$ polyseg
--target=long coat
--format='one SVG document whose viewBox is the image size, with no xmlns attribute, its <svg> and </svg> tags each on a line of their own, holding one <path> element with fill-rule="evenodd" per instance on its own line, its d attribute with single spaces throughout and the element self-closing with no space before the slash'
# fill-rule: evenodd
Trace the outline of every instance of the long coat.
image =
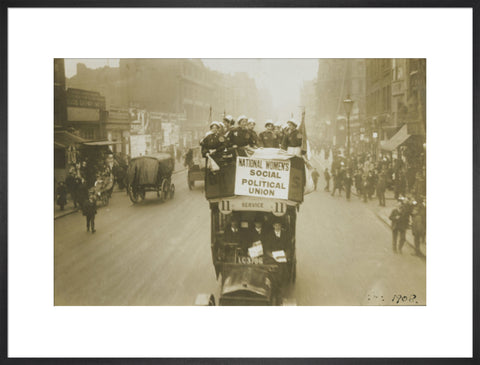
<svg viewBox="0 0 480 365">
<path fill-rule="evenodd" d="M 202 148 L 202 156 L 205 157 L 207 153 L 211 150 L 216 150 L 215 154 L 216 153 L 221 153 L 222 150 L 226 147 L 227 143 L 226 138 L 220 134 L 210 133 L 204 137 L 200 143 L 200 144 Z"/>
<path fill-rule="evenodd" d="M 96 202 L 95 201 L 87 200 L 83 205 L 83 215 L 89 217 L 94 217 L 97 212 Z"/>
<path fill-rule="evenodd" d="M 276 236 L 274 231 L 269 232 L 266 238 L 266 241 L 264 247 L 267 251 L 274 251 L 283 250 L 286 252 L 289 250 L 291 242 L 290 237 L 286 230 L 282 229 L 281 232 L 280 237 Z"/>
<path fill-rule="evenodd" d="M 271 148 L 277 148 L 279 147 L 279 143 L 277 135 L 272 131 L 267 130 L 262 132 L 259 135 L 259 145 L 260 147 Z"/>
<path fill-rule="evenodd" d="M 301 147 L 302 145 L 302 141 L 303 137 L 301 133 L 296 129 L 284 135 L 282 143 L 282 148 L 286 150 L 289 147 Z"/>
<path fill-rule="evenodd" d="M 409 215 L 407 210 L 405 209 L 397 209 L 395 208 L 391 213 L 389 218 L 392 222 L 392 230 L 398 230 L 403 231 L 407 229 L 408 228 L 409 220 Z"/>
<path fill-rule="evenodd" d="M 248 145 L 253 146 L 255 145 L 253 136 L 250 130 L 238 127 L 233 129 L 228 132 L 228 138 L 230 142 L 230 145 L 234 146 L 235 145 L 238 147 L 243 147 Z"/>
</svg>

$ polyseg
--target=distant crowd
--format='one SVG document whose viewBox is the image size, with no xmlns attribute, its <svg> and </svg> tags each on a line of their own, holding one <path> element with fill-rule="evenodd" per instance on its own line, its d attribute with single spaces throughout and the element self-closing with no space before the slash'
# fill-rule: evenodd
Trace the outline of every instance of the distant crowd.
<svg viewBox="0 0 480 365">
<path fill-rule="evenodd" d="M 324 148 L 324 159 L 328 161 L 331 152 L 333 156 L 330 171 L 326 167 L 324 171 L 325 186 L 324 190 L 334 196 L 338 190 L 339 197 L 344 190 L 347 201 L 351 198 L 352 187 L 354 187 L 356 195 L 365 202 L 377 197 L 379 206 L 385 206 L 385 194 L 387 190 L 392 190 L 398 203 L 390 215 L 393 238 L 393 251 L 401 254 L 405 241 L 405 233 L 410 227 L 414 237 L 415 255 L 421 255 L 420 244 L 425 243 L 426 225 L 426 185 L 425 164 L 408 164 L 402 159 L 392 159 L 387 155 L 381 156 L 376 162 L 369 153 L 355 153 L 348 158 L 338 151 Z M 421 157 L 417 160 L 423 161 Z"/>
</svg>

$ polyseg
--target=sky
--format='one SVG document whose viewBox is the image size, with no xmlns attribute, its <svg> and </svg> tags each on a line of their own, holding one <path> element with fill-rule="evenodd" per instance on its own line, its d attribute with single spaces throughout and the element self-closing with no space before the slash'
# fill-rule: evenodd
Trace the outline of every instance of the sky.
<svg viewBox="0 0 480 365">
<path fill-rule="evenodd" d="M 318 66 L 318 59 L 202 59 L 205 65 L 211 69 L 225 73 L 246 72 L 255 79 L 258 89 L 267 89 L 272 97 L 273 107 L 281 112 L 284 110 L 296 110 L 300 105 L 300 89 L 304 80 L 311 80 L 316 77 Z M 98 68 L 107 65 L 114 67 L 118 67 L 119 63 L 119 59 L 77 59 L 73 60 L 65 59 L 65 72 L 67 77 L 72 77 L 76 72 L 76 63 L 81 62 L 90 68 Z"/>
<path fill-rule="evenodd" d="M 316 77 L 318 66 L 318 59 L 203 59 L 204 64 L 212 69 L 227 73 L 242 72 L 246 72 L 254 78 L 259 89 L 267 89 L 271 94 L 274 107 L 278 108 L 283 106 L 298 107 L 300 102 L 300 89 L 304 80 L 311 80 Z"/>
</svg>

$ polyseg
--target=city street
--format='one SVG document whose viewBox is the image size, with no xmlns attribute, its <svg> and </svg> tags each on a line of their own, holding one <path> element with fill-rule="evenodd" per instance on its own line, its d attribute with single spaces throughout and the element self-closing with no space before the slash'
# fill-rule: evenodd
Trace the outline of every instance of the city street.
<svg viewBox="0 0 480 365">
<path fill-rule="evenodd" d="M 187 187 L 185 170 L 172 176 L 177 191 L 173 199 L 161 204 L 154 193 L 148 193 L 145 201 L 134 206 L 124 192 L 115 192 L 108 206 L 99 208 L 96 218 L 96 234 L 86 232 L 85 218 L 79 212 L 55 219 L 55 305 L 192 305 L 198 293 L 215 293 L 217 285 L 210 252 L 210 210 L 200 182 L 191 192 Z M 369 207 L 353 196 L 351 202 L 342 197 L 333 197 L 323 191 L 322 177 L 319 182 L 319 191 L 307 195 L 298 215 L 297 226 L 297 277 L 295 286 L 291 292 L 298 305 L 426 305 L 426 264 L 424 260 L 411 255 L 412 249 L 406 244 L 402 254 L 394 254 L 391 249 L 391 230 Z"/>
</svg>

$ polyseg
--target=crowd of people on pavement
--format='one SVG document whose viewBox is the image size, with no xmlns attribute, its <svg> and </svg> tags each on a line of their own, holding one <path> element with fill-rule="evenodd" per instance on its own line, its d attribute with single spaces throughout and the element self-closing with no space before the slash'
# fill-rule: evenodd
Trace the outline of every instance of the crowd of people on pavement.
<svg viewBox="0 0 480 365">
<path fill-rule="evenodd" d="M 102 165 L 91 163 L 87 158 L 81 162 L 71 165 L 68 173 L 64 181 L 55 182 L 56 187 L 55 192 L 56 204 L 60 206 L 60 210 L 63 210 L 69 199 L 73 204 L 74 208 L 79 208 L 83 210 L 84 205 L 89 199 L 90 194 L 95 198 L 95 193 L 102 184 L 106 184 L 107 181 L 112 178 L 112 170 L 108 164 L 104 163 Z"/>
<path fill-rule="evenodd" d="M 344 190 L 347 201 L 351 199 L 352 189 L 353 187 L 357 196 L 365 203 L 373 199 L 378 199 L 378 206 L 386 207 L 385 194 L 387 190 L 393 191 L 394 199 L 399 203 L 390 214 L 392 233 L 393 251 L 401 254 L 405 239 L 406 231 L 410 228 L 414 238 L 415 254 L 421 256 L 420 245 L 425 243 L 426 223 L 426 192 L 425 165 L 411 164 L 401 158 L 393 159 L 388 155 L 381 155 L 377 160 L 370 153 L 355 153 L 346 158 L 339 150 L 324 148 L 324 159 L 328 160 L 332 152 L 332 161 L 330 169 L 326 167 L 323 173 L 325 182 L 324 190 L 334 196 L 338 193 L 341 197 Z M 421 161 L 423 156 L 416 160 Z"/>
</svg>

